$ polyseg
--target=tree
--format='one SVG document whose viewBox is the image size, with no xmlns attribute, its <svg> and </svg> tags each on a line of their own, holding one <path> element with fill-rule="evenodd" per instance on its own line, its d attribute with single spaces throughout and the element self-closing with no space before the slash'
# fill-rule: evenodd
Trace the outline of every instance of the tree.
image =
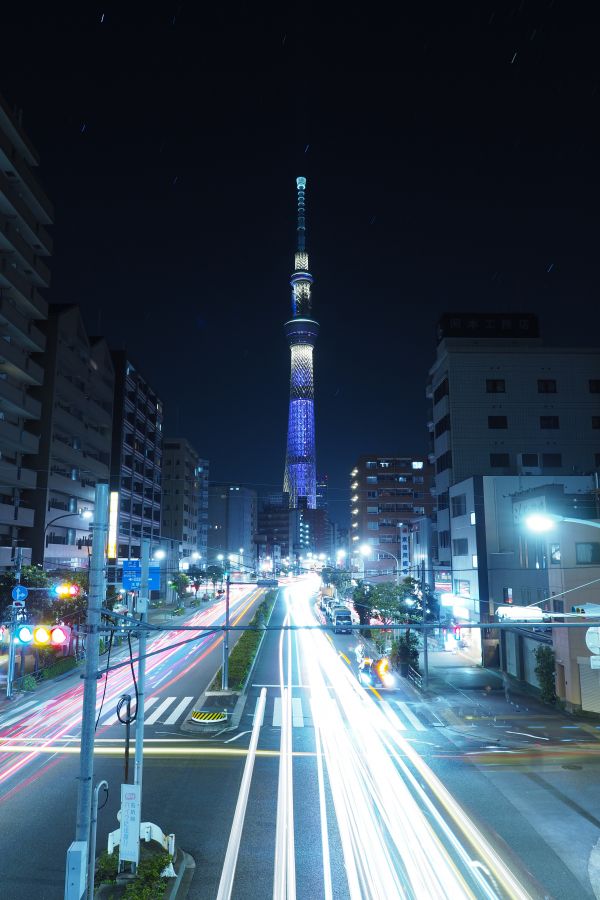
<svg viewBox="0 0 600 900">
<path fill-rule="evenodd" d="M 405 634 L 401 635 L 392 645 L 392 650 L 390 655 L 390 659 L 394 668 L 401 669 L 410 665 L 414 670 L 419 671 L 419 641 L 416 632 L 406 629 Z"/>
<path fill-rule="evenodd" d="M 21 571 L 21 578 L 20 583 L 31 588 L 46 588 L 50 586 L 48 575 L 40 566 L 30 565 L 23 565 Z M 16 583 L 15 570 L 10 570 L 0 573 L 0 616 L 4 618 L 5 611 L 12 602 L 11 592 Z M 27 612 L 43 612 L 48 606 L 49 600 L 47 591 L 37 590 L 31 593 L 27 601 Z"/>
<path fill-rule="evenodd" d="M 534 651 L 536 659 L 535 673 L 537 675 L 540 688 L 540 698 L 544 702 L 554 705 L 557 699 L 555 687 L 555 656 L 551 647 L 545 644 L 540 644 Z"/>
<path fill-rule="evenodd" d="M 224 570 L 222 567 L 215 565 L 209 565 L 206 570 L 206 575 L 209 580 L 213 583 L 214 590 L 216 590 L 216 584 L 223 581 L 224 574 Z"/>
<path fill-rule="evenodd" d="M 190 584 L 190 579 L 186 573 L 177 573 L 172 578 L 170 583 L 176 594 L 176 595 L 180 601 L 186 596 L 187 590 Z"/>
</svg>

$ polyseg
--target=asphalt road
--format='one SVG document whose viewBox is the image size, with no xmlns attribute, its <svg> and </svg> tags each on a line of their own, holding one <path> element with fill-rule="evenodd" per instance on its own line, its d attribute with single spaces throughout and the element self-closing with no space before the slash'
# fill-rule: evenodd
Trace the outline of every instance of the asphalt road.
<svg viewBox="0 0 600 900">
<path fill-rule="evenodd" d="M 297 897 L 312 900 L 358 896 L 453 896 L 510 896 L 503 879 L 514 877 L 526 897 L 593 898 L 588 869 L 600 832 L 600 779 L 597 729 L 517 707 L 503 716 L 481 689 L 461 690 L 458 704 L 449 696 L 424 698 L 411 684 L 398 680 L 394 687 L 375 691 L 357 687 L 355 654 L 356 636 L 267 631 L 253 671 L 238 728 L 214 737 L 193 736 L 179 730 L 191 707 L 220 664 L 221 648 L 216 637 L 153 658 L 146 722 L 143 820 L 153 821 L 175 837 L 197 862 L 189 897 L 205 899 L 217 896 L 259 695 L 266 689 L 266 704 L 235 871 L 233 898 L 241 900 L 272 897 L 279 834 L 281 741 L 289 733 L 292 786 L 294 873 Z M 63 892 L 65 851 L 73 837 L 77 766 L 77 688 L 70 685 L 29 718 L 24 709 L 18 722 L 0 721 L 1 898 L 59 898 Z M 126 669 L 109 687 L 98 730 L 96 778 L 106 778 L 112 788 L 99 820 L 98 847 L 105 847 L 107 832 L 115 828 L 123 766 L 122 748 L 123 726 L 113 723 L 115 699 L 129 683 Z M 270 624 L 282 624 L 291 610 L 296 622 L 313 620 L 307 582 L 281 591 Z M 232 617 L 249 618 L 256 601 L 249 595 L 238 599 Z M 288 730 L 282 686 L 291 686 Z M 423 847 L 427 850 L 416 871 L 410 867 Z"/>
</svg>

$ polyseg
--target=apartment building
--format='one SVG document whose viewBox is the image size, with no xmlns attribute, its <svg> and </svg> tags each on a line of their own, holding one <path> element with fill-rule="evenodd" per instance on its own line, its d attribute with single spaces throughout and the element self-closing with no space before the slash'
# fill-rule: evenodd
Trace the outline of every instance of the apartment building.
<svg viewBox="0 0 600 900">
<path fill-rule="evenodd" d="M 163 442 L 163 486 L 162 535 L 178 548 L 179 562 L 183 561 L 191 557 L 193 553 L 198 553 L 198 537 L 200 494 L 200 456 L 186 438 L 165 438 Z"/>
<path fill-rule="evenodd" d="M 232 554 L 242 569 L 249 567 L 252 571 L 256 566 L 255 554 L 256 545 L 254 539 L 257 529 L 257 492 L 240 484 L 214 483 L 209 486 L 208 504 L 210 545 L 210 553 L 211 559 L 217 553 Z"/>
<path fill-rule="evenodd" d="M 45 348 L 45 336 L 41 326 L 48 316 L 47 303 L 40 292 L 50 285 L 50 273 L 47 262 L 52 252 L 52 240 L 47 230 L 54 217 L 53 207 L 32 172 L 39 164 L 39 158 L 23 129 L 21 114 L 13 114 L 5 100 L 0 96 L 0 504 L 0 570 L 13 566 L 17 546 L 23 550 L 23 563 L 31 560 L 31 538 L 35 512 L 25 492 L 34 492 L 37 482 L 37 472 L 24 461 L 36 455 L 39 445 L 39 432 L 30 426 L 39 421 L 42 412 L 40 400 L 33 396 L 32 389 L 41 387 L 44 377 L 44 362 L 41 356 Z"/>
<path fill-rule="evenodd" d="M 123 560 L 140 559 L 142 538 L 149 539 L 151 550 L 159 546 L 161 534 L 162 467 L 162 437 L 163 405 L 155 390 L 129 358 L 126 352 L 112 350 L 111 355 L 115 372 L 115 396 L 113 418 L 110 487 L 112 493 L 118 493 L 117 532 L 114 543 L 117 555 L 115 565 L 109 567 L 109 583 L 120 584 Z"/>
<path fill-rule="evenodd" d="M 431 514 L 433 504 L 431 492 L 433 468 L 424 456 L 380 456 L 373 454 L 360 456 L 351 472 L 351 551 L 355 566 L 364 576 L 367 581 L 393 581 L 398 575 L 405 577 L 412 575 L 409 553 L 409 536 L 413 522 Z M 368 546 L 372 549 L 368 556 L 360 550 Z"/>
<path fill-rule="evenodd" d="M 436 359 L 430 370 L 427 393 L 432 405 L 429 426 L 431 441 L 430 461 L 435 465 L 435 491 L 438 540 L 436 581 L 446 583 L 451 569 L 450 520 L 450 487 L 472 475 L 534 475 L 563 476 L 589 473 L 600 468 L 600 354 L 597 348 L 558 348 L 543 346 L 536 317 L 529 314 L 452 314 L 443 315 L 439 323 Z"/>
<path fill-rule="evenodd" d="M 109 480 L 114 386 L 114 370 L 109 350 L 104 338 L 88 338 L 78 306 L 53 304 L 49 308 L 49 318 L 45 324 L 46 348 L 44 355 L 45 377 L 43 386 L 32 388 L 32 394 L 41 405 L 41 418 L 29 426 L 39 441 L 38 452 L 25 458 L 26 465 L 37 472 L 37 487 L 26 493 L 27 503 L 35 510 L 35 525 L 31 531 L 32 561 L 49 569 L 79 568 L 87 566 L 90 547 L 89 520 L 93 515 L 96 482 Z"/>
</svg>

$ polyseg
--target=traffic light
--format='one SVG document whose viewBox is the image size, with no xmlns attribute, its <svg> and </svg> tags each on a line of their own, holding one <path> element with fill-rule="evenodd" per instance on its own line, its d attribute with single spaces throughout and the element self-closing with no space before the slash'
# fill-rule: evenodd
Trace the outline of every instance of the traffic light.
<svg viewBox="0 0 600 900">
<path fill-rule="evenodd" d="M 14 642 L 23 645 L 28 645 L 33 643 L 37 646 L 47 646 L 59 649 L 69 645 L 71 631 L 70 627 L 63 625 L 48 626 L 44 625 L 33 626 L 26 624 L 21 624 L 16 628 Z"/>
<path fill-rule="evenodd" d="M 77 584 L 66 582 L 57 584 L 53 587 L 52 591 L 55 596 L 65 599 L 66 598 L 74 598 L 78 596 L 80 592 L 80 588 Z"/>
<path fill-rule="evenodd" d="M 586 612 L 585 607 L 576 606 L 572 606 L 571 611 L 571 612 L 576 614 L 585 616 Z"/>
<path fill-rule="evenodd" d="M 456 641 L 460 641 L 461 637 L 461 629 L 460 625 L 454 625 L 453 628 L 453 634 L 454 638 Z"/>
</svg>

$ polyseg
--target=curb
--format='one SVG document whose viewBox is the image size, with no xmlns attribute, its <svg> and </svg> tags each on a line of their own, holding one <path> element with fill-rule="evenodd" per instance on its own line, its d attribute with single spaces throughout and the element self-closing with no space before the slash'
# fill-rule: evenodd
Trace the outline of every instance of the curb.
<svg viewBox="0 0 600 900">
<path fill-rule="evenodd" d="M 187 894 L 195 872 L 196 864 L 192 856 L 180 848 L 177 855 L 182 857 L 174 867 L 176 872 L 176 878 L 174 883 L 167 888 L 164 895 L 165 900 L 175 900 L 175 898 L 184 898 Z"/>
</svg>

